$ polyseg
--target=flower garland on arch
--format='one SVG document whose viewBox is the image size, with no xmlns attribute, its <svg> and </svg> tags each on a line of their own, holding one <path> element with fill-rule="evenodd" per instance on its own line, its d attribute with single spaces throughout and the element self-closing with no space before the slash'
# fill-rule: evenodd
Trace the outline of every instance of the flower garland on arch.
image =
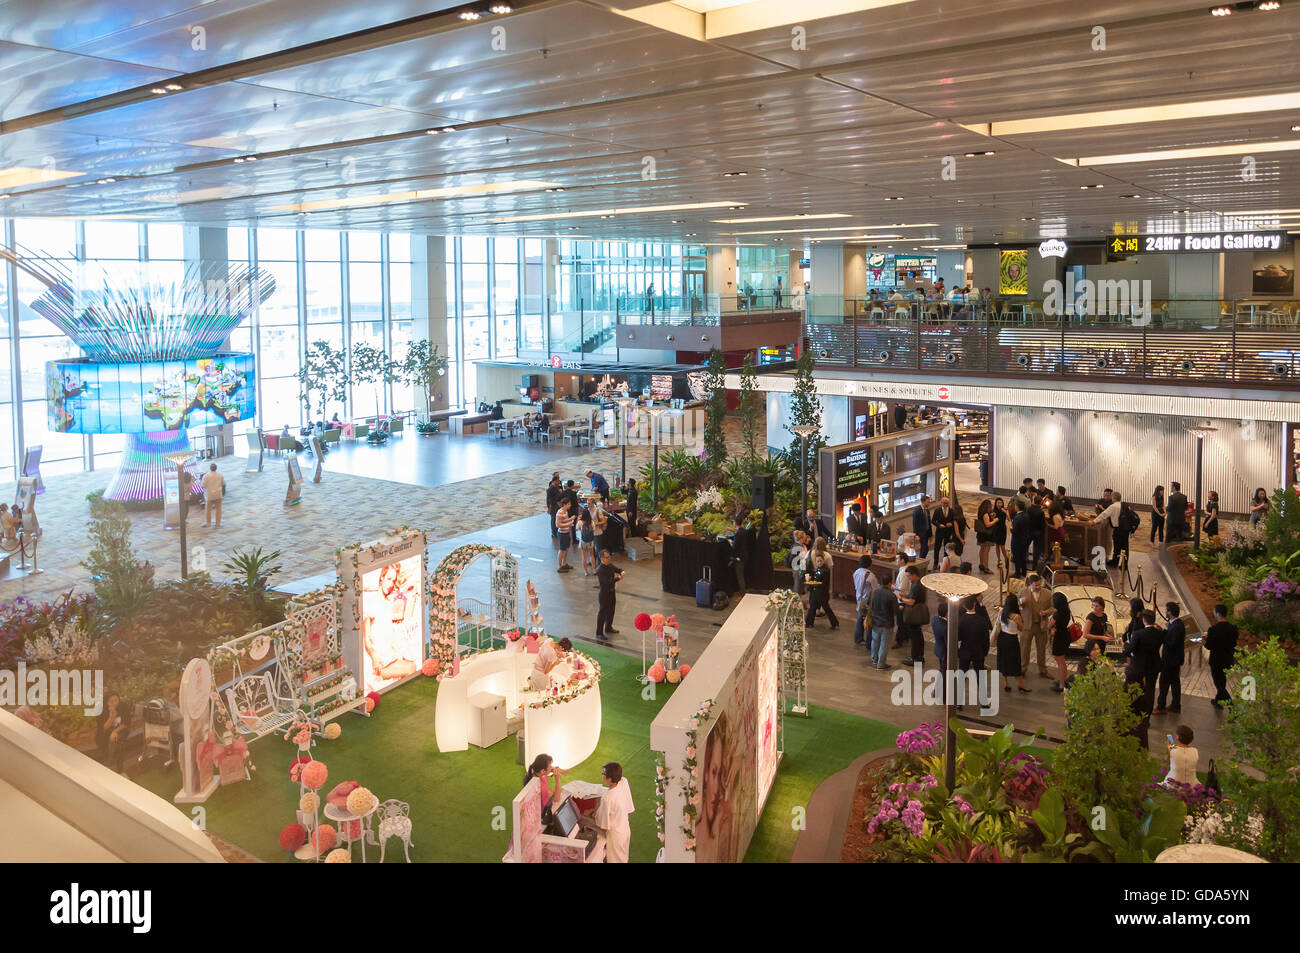
<svg viewBox="0 0 1300 953">
<path fill-rule="evenodd" d="M 684 846 L 688 852 L 694 854 L 696 846 L 696 821 L 701 803 L 699 771 L 699 754 L 697 746 L 697 738 L 699 729 L 708 719 L 714 704 L 714 698 L 704 700 L 689 721 L 686 734 L 687 742 L 683 765 L 686 771 L 683 794 L 684 798 L 682 832 L 685 836 Z"/>
<path fill-rule="evenodd" d="M 655 816 L 658 840 L 663 845 L 666 840 L 665 805 L 667 788 L 670 777 L 666 765 L 666 758 L 662 752 L 655 751 L 655 794 L 656 802 Z"/>
<path fill-rule="evenodd" d="M 785 698 L 793 697 L 799 705 L 806 696 L 807 676 L 807 643 L 802 602 L 797 594 L 789 590 L 776 590 L 769 595 L 766 605 L 767 610 L 777 612 L 778 634 L 780 640 L 782 693 Z"/>
<path fill-rule="evenodd" d="M 479 556 L 489 554 L 510 557 L 505 550 L 485 544 L 467 544 L 454 550 L 441 561 L 435 570 L 428 574 L 426 582 L 426 594 L 430 639 L 428 657 L 438 662 L 438 680 L 450 676 L 457 651 L 457 633 L 456 598 L 459 581 L 466 568 Z"/>
<path fill-rule="evenodd" d="M 569 654 L 574 658 L 575 675 L 578 680 L 574 682 L 572 675 L 569 682 L 554 695 L 545 695 L 541 701 L 530 703 L 528 707 L 532 709 L 542 709 L 567 702 L 583 694 L 598 685 L 601 677 L 601 666 L 591 657 L 575 650 Z"/>
<path fill-rule="evenodd" d="M 428 532 L 403 525 L 388 532 L 381 541 L 365 546 L 357 544 L 335 549 L 335 567 L 340 581 L 335 585 L 342 588 L 342 592 L 351 592 L 355 595 L 352 601 L 352 610 L 355 624 L 359 629 L 361 622 L 361 608 L 360 604 L 361 578 L 360 567 L 362 554 L 375 558 L 380 550 L 395 545 L 417 538 L 423 539 L 426 549 L 428 542 Z M 351 563 L 352 575 L 350 580 L 343 580 L 342 575 L 343 554 L 346 552 L 354 554 Z"/>
</svg>

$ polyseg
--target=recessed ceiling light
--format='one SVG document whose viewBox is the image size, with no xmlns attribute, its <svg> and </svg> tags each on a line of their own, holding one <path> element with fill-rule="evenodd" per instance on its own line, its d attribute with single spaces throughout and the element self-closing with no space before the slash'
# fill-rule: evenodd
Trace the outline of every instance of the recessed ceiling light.
<svg viewBox="0 0 1300 953">
<path fill-rule="evenodd" d="M 1130 199 L 1140 199 L 1142 195 L 1135 193 L 1125 194 L 1120 197 Z"/>
<path fill-rule="evenodd" d="M 891 196 L 884 199 L 887 201 L 899 201 L 904 200 L 904 196 Z"/>
<path fill-rule="evenodd" d="M 470 10 L 466 10 L 459 13 L 459 19 L 467 21 L 477 21 L 482 16 L 476 11 Z"/>
<path fill-rule="evenodd" d="M 97 180 L 97 184 L 108 184 L 112 183 L 116 181 L 116 179 L 112 177 L 100 178 L 102 179 Z"/>
<path fill-rule="evenodd" d="M 1258 10 L 1265 12 L 1273 12 L 1280 8 L 1281 4 L 1278 0 L 1263 0 L 1258 6 Z"/>
<path fill-rule="evenodd" d="M 1021 222 L 1032 222 L 1037 221 L 1036 217 L 1022 217 Z"/>
<path fill-rule="evenodd" d="M 1300 142 L 1275 140 L 1265 142 L 1239 143 L 1216 146 L 1161 150 L 1146 152 L 1085 157 L 1057 160 L 1080 167 L 1119 164 L 1143 163 L 1236 155 L 1292 151 L 1300 151 Z"/>
<path fill-rule="evenodd" d="M 699 233 L 685 233 L 685 237 L 694 237 Z"/>
<path fill-rule="evenodd" d="M 839 219 L 853 216 L 846 213 L 802 213 L 792 216 L 769 216 L 738 218 L 719 220 L 710 220 L 716 223 L 727 224 L 746 224 L 796 220 L 803 221 L 817 219 Z"/>
<path fill-rule="evenodd" d="M 1223 116 L 1236 116 L 1242 113 L 1294 110 L 1300 106 L 1300 92 L 1283 93 L 1215 100 L 1206 100 L 1145 107 L 1135 107 L 967 125 L 962 126 L 983 136 L 999 137 L 1097 127 L 1106 127 Z"/>
<path fill-rule="evenodd" d="M 179 91 L 183 89 L 183 85 L 174 82 L 172 83 L 165 84 L 165 90 L 170 91 Z"/>
<path fill-rule="evenodd" d="M 1097 189 L 1104 188 L 1104 184 L 1090 184 L 1088 185 L 1081 185 L 1079 188 L 1083 190 Z"/>
<path fill-rule="evenodd" d="M 157 95 L 165 95 L 168 90 L 163 87 L 151 87 L 151 93 Z"/>
<path fill-rule="evenodd" d="M 429 129 L 425 130 L 425 135 L 435 135 L 439 134 L 439 130 L 435 129 Z"/>
<path fill-rule="evenodd" d="M 978 157 L 993 156 L 997 153 L 993 151 L 974 151 L 965 153 L 965 157 Z"/>
<path fill-rule="evenodd" d="M 1212 16 L 1219 17 L 1225 17 L 1232 14 L 1232 8 L 1228 6 L 1218 6 L 1210 8 L 1209 12 Z"/>
<path fill-rule="evenodd" d="M 680 224 L 684 221 L 682 220 L 673 220 L 672 219 L 671 224 Z"/>
<path fill-rule="evenodd" d="M 503 15 L 512 12 L 512 8 L 506 4 L 495 4 L 490 7 L 490 12 L 497 15 Z"/>
<path fill-rule="evenodd" d="M 525 221 L 533 221 L 563 218 L 597 217 L 611 215 L 640 214 L 710 208 L 725 208 L 734 204 L 734 200 L 724 201 L 599 209 L 559 213 L 542 213 L 518 216 L 493 217 L 486 221 L 491 224 Z"/>
<path fill-rule="evenodd" d="M 562 187 L 552 187 L 544 190 L 545 192 L 550 193 L 556 193 L 563 192 L 566 190 Z"/>
<path fill-rule="evenodd" d="M 446 133 L 452 133 L 456 131 L 455 127 L 449 126 L 441 128 L 441 132 Z"/>
<path fill-rule="evenodd" d="M 723 173 L 723 177 L 739 177 L 746 176 L 748 172 L 742 171 L 734 171 L 732 172 Z"/>
<path fill-rule="evenodd" d="M 0 200 L 2 200 L 10 198 L 12 196 L 8 193 L 2 193 L 4 194 L 0 194 Z"/>
<path fill-rule="evenodd" d="M 237 164 L 242 163 L 246 160 L 242 157 L 234 157 L 233 162 Z"/>
<path fill-rule="evenodd" d="M 1295 124 L 1290 127 L 1290 131 L 1295 132 L 1300 132 L 1300 124 Z"/>
<path fill-rule="evenodd" d="M 448 199 L 476 195 L 539 190 L 549 187 L 553 187 L 553 183 L 535 180 L 508 181 L 402 192 L 358 196 L 294 204 L 273 206 L 272 210 L 285 211 L 321 210 L 435 199 Z"/>
</svg>

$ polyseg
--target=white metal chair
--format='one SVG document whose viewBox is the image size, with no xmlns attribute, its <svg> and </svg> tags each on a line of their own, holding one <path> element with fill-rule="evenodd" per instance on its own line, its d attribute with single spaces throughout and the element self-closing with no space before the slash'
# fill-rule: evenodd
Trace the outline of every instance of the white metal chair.
<svg viewBox="0 0 1300 953">
<path fill-rule="evenodd" d="M 381 850 L 380 863 L 384 862 L 385 851 L 387 840 L 394 837 L 400 838 L 403 843 L 406 862 L 410 863 L 409 851 L 413 844 L 411 838 L 412 826 L 409 803 L 390 798 L 381 804 L 377 813 L 378 818 L 377 835 Z"/>
</svg>

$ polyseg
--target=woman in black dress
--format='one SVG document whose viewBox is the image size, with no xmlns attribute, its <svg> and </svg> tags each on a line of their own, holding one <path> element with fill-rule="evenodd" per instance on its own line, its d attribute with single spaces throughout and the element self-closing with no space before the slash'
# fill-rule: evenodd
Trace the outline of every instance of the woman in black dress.
<svg viewBox="0 0 1300 953">
<path fill-rule="evenodd" d="M 1166 515 L 1165 489 L 1163 485 L 1157 485 L 1152 496 L 1152 506 L 1150 540 L 1151 544 L 1164 541 L 1164 531 Z"/>
<path fill-rule="evenodd" d="M 1007 535 L 1008 531 L 1009 515 L 1004 502 L 1001 497 L 994 500 L 994 523 L 992 535 L 994 544 L 997 548 L 999 565 L 1005 565 L 1009 563 L 1009 556 L 1006 550 Z"/>
<path fill-rule="evenodd" d="M 1019 633 L 1023 622 L 1018 599 L 1014 594 L 1009 594 L 999 616 L 997 643 L 997 666 L 1007 692 L 1011 691 L 1010 678 L 1017 678 L 1020 693 L 1028 693 L 1032 690 L 1027 688 L 1024 682 L 1021 664 L 1021 650 Z"/>
<path fill-rule="evenodd" d="M 979 551 L 979 570 L 983 573 L 991 573 L 987 563 L 988 548 L 993 544 L 993 529 L 994 525 L 992 500 L 987 498 L 980 503 L 975 519 L 975 525 L 976 539 Z"/>
<path fill-rule="evenodd" d="M 1051 652 L 1056 661 L 1058 669 L 1058 683 L 1052 686 L 1053 692 L 1064 693 L 1067 669 L 1065 656 L 1071 641 L 1069 630 L 1072 620 L 1068 599 L 1064 593 L 1058 591 L 1053 593 L 1053 604 Z"/>
<path fill-rule="evenodd" d="M 1204 508 L 1204 515 L 1203 530 L 1208 537 L 1216 537 L 1219 533 L 1218 517 L 1219 513 L 1219 497 L 1217 491 L 1210 490 L 1208 494 L 1208 499 Z"/>
<path fill-rule="evenodd" d="M 1100 653 L 1104 654 L 1106 646 L 1113 638 L 1109 633 L 1109 621 L 1105 611 L 1105 602 L 1100 596 L 1092 600 L 1092 611 L 1085 617 L 1084 632 L 1088 638 L 1086 645 L 1090 658 L 1095 644 Z"/>
</svg>

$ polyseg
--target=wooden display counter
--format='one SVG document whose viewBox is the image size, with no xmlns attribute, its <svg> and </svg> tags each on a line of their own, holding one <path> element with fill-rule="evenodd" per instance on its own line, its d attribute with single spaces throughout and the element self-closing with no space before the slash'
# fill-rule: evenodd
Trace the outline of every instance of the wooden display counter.
<svg viewBox="0 0 1300 953">
<path fill-rule="evenodd" d="M 1096 524 L 1090 519 L 1079 520 L 1065 519 L 1064 526 L 1066 539 L 1061 548 L 1063 556 L 1073 559 L 1084 565 L 1090 565 L 1092 560 L 1092 552 L 1095 547 L 1101 547 L 1109 555 L 1113 534 L 1109 523 Z"/>
<path fill-rule="evenodd" d="M 832 551 L 832 596 L 855 602 L 855 592 L 853 576 L 858 567 L 859 561 L 865 550 Z M 889 578 L 894 579 L 899 571 L 896 556 L 880 554 L 871 555 L 872 564 L 871 568 L 877 579 Z M 917 566 L 922 576 L 933 570 L 930 559 L 913 559 L 907 565 Z"/>
</svg>

